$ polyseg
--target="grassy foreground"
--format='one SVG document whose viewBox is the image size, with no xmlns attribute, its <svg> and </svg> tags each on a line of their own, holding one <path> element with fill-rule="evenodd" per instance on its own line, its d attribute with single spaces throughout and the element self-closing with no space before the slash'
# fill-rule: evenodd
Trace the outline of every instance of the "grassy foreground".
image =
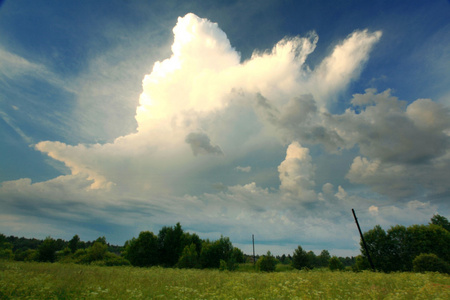
<svg viewBox="0 0 450 300">
<path fill-rule="evenodd" d="M 155 268 L 113 267 L 86 266 L 69 264 L 31 263 L 0 261 L 0 299 L 147 299 L 450 299 L 450 276 L 436 273 L 401 273 L 389 274 L 365 272 L 360 273 L 321 271 L 298 271 L 267 273 L 245 272 L 221 272 L 217 270 L 188 270 Z"/>
</svg>

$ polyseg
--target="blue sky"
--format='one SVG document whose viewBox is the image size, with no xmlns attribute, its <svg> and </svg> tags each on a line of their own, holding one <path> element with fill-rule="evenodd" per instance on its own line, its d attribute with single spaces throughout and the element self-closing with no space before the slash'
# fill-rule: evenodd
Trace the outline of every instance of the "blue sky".
<svg viewBox="0 0 450 300">
<path fill-rule="evenodd" d="M 390 225 L 426 223 L 436 212 L 449 218 L 450 172 L 450 5 L 448 1 L 68 1 L 7 1 L 0 6 L 0 183 L 0 232 L 9 235 L 43 238 L 47 236 L 69 239 L 76 233 L 85 241 L 105 236 L 110 243 L 121 244 L 145 230 L 158 232 L 160 228 L 180 222 L 184 229 L 210 239 L 229 236 L 234 244 L 250 254 L 251 234 L 255 235 L 258 253 L 291 254 L 297 246 L 318 252 L 325 248 L 335 255 L 355 255 L 359 253 L 359 236 L 350 210 L 355 208 L 364 231 L 378 224 L 387 229 Z"/>
</svg>

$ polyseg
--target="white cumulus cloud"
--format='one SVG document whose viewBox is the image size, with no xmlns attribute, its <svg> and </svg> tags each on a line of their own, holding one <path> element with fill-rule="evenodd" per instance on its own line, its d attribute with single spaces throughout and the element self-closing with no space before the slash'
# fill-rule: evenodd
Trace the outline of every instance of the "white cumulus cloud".
<svg viewBox="0 0 450 300">
<path fill-rule="evenodd" d="M 317 46 L 318 36 L 314 31 L 303 37 L 287 37 L 278 42 L 270 51 L 255 52 L 249 60 L 241 61 L 240 55 L 217 24 L 192 14 L 179 18 L 173 30 L 174 40 L 170 57 L 154 63 L 150 73 L 144 77 L 135 116 L 136 130 L 106 143 L 69 145 L 58 141 L 41 141 L 35 145 L 35 149 L 64 164 L 71 173 L 38 184 L 26 179 L 1 183 L 0 192 L 6 208 L 20 216 L 28 213 L 14 208 L 20 203 L 40 211 L 43 217 L 80 221 L 76 214 L 103 220 L 113 219 L 122 225 L 134 230 L 147 228 L 153 224 L 181 223 L 200 232 L 220 232 L 243 241 L 250 232 L 281 243 L 292 239 L 292 232 L 303 232 L 304 240 L 312 244 L 316 241 L 334 241 L 336 246 L 344 248 L 355 242 L 352 236 L 340 236 L 353 221 L 349 216 L 351 205 L 367 206 L 372 198 L 359 196 L 339 183 L 329 182 L 316 185 L 317 166 L 313 147 L 319 145 L 324 156 L 352 149 L 356 153 L 346 178 L 355 185 L 367 185 L 374 191 L 391 197 L 411 193 L 411 186 L 420 181 L 423 187 L 437 193 L 446 193 L 450 167 L 448 110 L 428 99 L 420 99 L 410 104 L 393 97 L 388 90 L 381 93 L 371 90 L 353 96 L 350 107 L 342 114 L 332 114 L 327 110 L 339 94 L 357 77 L 382 33 L 357 30 L 340 42 L 315 69 L 304 63 Z M 436 207 L 427 202 L 410 202 L 409 206 L 397 208 L 406 219 L 408 211 L 419 209 L 428 213 Z M 62 202 L 73 210 L 57 209 Z M 99 215 L 95 216 L 94 207 L 101 207 Z M 389 215 L 383 222 L 390 222 L 395 218 Z M 385 210 L 380 206 L 377 217 Z"/>
<path fill-rule="evenodd" d="M 287 148 L 285 160 L 278 166 L 279 175 L 281 183 L 280 188 L 283 191 L 287 193 L 292 194 L 304 201 L 316 200 L 316 195 L 314 191 L 315 181 L 314 183 L 315 168 L 312 163 L 312 159 L 307 148 L 302 147 L 298 142 L 294 142 Z"/>
</svg>

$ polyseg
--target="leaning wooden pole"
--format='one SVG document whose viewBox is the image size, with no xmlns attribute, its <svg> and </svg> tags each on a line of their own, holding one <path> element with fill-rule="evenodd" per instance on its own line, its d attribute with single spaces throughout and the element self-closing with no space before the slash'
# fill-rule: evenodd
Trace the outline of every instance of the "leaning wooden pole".
<svg viewBox="0 0 450 300">
<path fill-rule="evenodd" d="M 361 230 L 355 213 L 354 209 L 352 209 L 352 212 L 358 229 L 360 234 L 361 239 L 363 243 L 363 245 L 365 249 L 368 259 L 369 262 L 374 272 L 375 270 L 375 268 L 371 259 L 370 254 L 368 250 L 368 248 L 365 241 Z"/>
<path fill-rule="evenodd" d="M 254 236 L 252 233 L 252 237 L 253 251 L 253 257 L 254 267 L 256 264 L 255 249 L 254 240 Z"/>
</svg>

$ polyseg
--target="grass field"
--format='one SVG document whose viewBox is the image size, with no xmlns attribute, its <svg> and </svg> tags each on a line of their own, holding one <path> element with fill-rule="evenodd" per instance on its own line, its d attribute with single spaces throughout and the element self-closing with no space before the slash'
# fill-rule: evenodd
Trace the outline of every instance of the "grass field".
<svg viewBox="0 0 450 300">
<path fill-rule="evenodd" d="M 217 270 L 189 270 L 155 268 L 115 267 L 86 266 L 69 264 L 31 263 L 0 261 L 0 299 L 450 299 L 450 276 L 436 273 L 402 273 L 388 274 L 367 272 L 355 273 L 351 272 L 311 271 L 290 271 L 270 273 L 244 272 L 221 272 Z"/>
</svg>

